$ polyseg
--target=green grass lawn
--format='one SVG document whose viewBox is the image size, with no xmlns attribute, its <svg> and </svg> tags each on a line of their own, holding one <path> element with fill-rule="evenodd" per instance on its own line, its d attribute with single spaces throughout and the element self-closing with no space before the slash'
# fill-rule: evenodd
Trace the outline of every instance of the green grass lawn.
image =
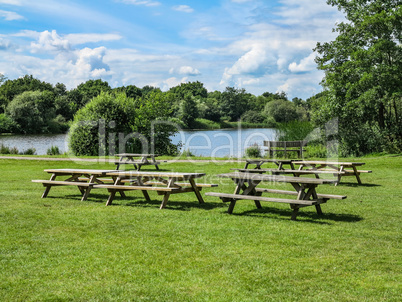
<svg viewBox="0 0 402 302">
<path fill-rule="evenodd" d="M 317 188 L 319 192 L 343 195 L 348 195 L 346 200 L 331 200 L 322 206 L 324 216 L 317 216 L 314 207 L 302 208 L 297 221 L 290 220 L 291 210 L 287 204 L 263 203 L 263 209 L 257 210 L 252 201 L 239 201 L 232 216 L 226 213 L 228 205 L 213 197 L 207 197 L 203 194 L 208 191 L 233 192 L 234 184 L 229 180 L 216 179 L 215 174 L 227 172 L 234 167 L 242 167 L 243 163 L 177 163 L 160 165 L 165 170 L 208 173 L 203 182 L 220 184 L 218 188 L 203 189 L 202 193 L 206 203 L 200 206 L 193 193 L 178 194 L 171 197 L 166 209 L 159 210 L 162 197 L 150 191 L 152 202 L 146 202 L 140 192 L 127 192 L 127 198 L 116 196 L 113 206 L 105 207 L 107 191 L 93 190 L 88 200 L 81 203 L 78 189 L 74 187 L 53 187 L 47 199 L 40 199 L 43 189 L 40 184 L 31 183 L 31 179 L 48 179 L 49 175 L 42 171 L 47 168 L 115 168 L 112 164 L 0 159 L 0 301 L 401 301 L 401 238 L 402 156 L 384 156 L 353 159 L 345 159 L 366 162 L 364 169 L 374 173 L 362 175 L 363 185 L 357 185 L 354 178 L 348 177 L 337 187 L 324 185 Z M 278 183 L 277 188 L 291 189 Z"/>
</svg>

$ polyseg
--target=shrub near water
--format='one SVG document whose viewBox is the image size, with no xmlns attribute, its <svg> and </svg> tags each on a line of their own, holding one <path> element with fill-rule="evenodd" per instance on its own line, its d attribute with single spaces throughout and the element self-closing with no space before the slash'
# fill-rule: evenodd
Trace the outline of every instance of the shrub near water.
<svg viewBox="0 0 402 302">
<path fill-rule="evenodd" d="M 163 121 L 169 118 L 171 113 L 166 100 L 161 93 L 151 92 L 144 97 L 135 99 L 127 98 L 124 93 L 113 94 L 107 93 L 102 93 L 98 96 L 94 98 L 84 107 L 78 111 L 74 118 L 74 121 L 70 129 L 69 137 L 70 149 L 75 155 L 112 155 L 116 152 L 132 152 L 136 153 L 149 152 L 151 140 L 155 142 L 154 148 L 154 152 L 160 154 L 173 154 L 177 153 L 177 146 L 172 144 L 170 138 L 178 130 L 173 125 Z M 151 131 L 154 124 L 154 132 Z"/>
</svg>

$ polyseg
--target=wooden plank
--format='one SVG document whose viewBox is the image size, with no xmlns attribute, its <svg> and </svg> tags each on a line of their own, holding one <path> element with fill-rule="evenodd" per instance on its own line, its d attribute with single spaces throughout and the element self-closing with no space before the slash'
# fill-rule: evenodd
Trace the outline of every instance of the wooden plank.
<svg viewBox="0 0 402 302">
<path fill-rule="evenodd" d="M 199 183 L 195 183 L 196 187 L 216 187 L 219 185 L 217 184 L 211 184 Z M 154 185 L 164 185 L 164 183 L 160 182 L 155 182 L 151 181 L 149 182 L 145 182 L 145 184 Z M 186 183 L 176 182 L 175 185 L 187 187 L 192 185 L 190 183 Z"/>
<path fill-rule="evenodd" d="M 271 175 L 255 173 L 229 172 L 231 173 L 227 173 L 216 175 L 219 177 L 229 178 L 236 179 L 240 179 L 248 181 L 262 181 L 281 182 L 290 183 L 311 184 L 334 184 L 338 181 L 334 179 L 321 179 L 309 178 L 295 177 L 275 175 Z"/>
<path fill-rule="evenodd" d="M 118 153 L 120 154 L 115 154 L 115 156 L 124 157 L 156 157 L 160 156 L 158 154 L 146 153 L 145 154 L 139 153 Z"/>
<path fill-rule="evenodd" d="M 33 180 L 31 181 L 37 183 L 41 183 L 44 185 L 48 185 L 57 186 L 66 185 L 83 186 L 83 187 L 86 186 L 86 187 L 95 185 L 95 183 L 81 182 L 77 181 L 73 182 L 69 181 L 64 181 L 46 180 Z"/>
<path fill-rule="evenodd" d="M 293 195 L 297 196 L 298 194 L 299 193 L 295 191 L 281 190 L 272 189 L 260 188 L 256 188 L 256 191 L 262 193 L 269 193 L 280 194 Z M 347 196 L 336 195 L 328 194 L 318 194 L 316 195 L 320 198 L 337 199 L 343 200 L 342 199 L 347 199 Z"/>
<path fill-rule="evenodd" d="M 307 165 L 311 164 L 316 165 L 328 165 L 332 164 L 335 165 L 354 166 L 358 166 L 365 165 L 365 163 L 359 162 L 344 162 L 326 161 L 293 161 L 294 164 L 299 164 L 297 165 L 303 164 Z"/>
<path fill-rule="evenodd" d="M 77 174 L 84 175 L 82 174 L 98 175 L 96 176 L 102 175 L 106 175 L 106 173 L 111 172 L 116 172 L 116 170 L 107 170 L 89 169 L 46 169 L 43 171 L 50 173 L 54 173 L 58 175 L 56 176 L 63 175 L 68 175 Z"/>
<path fill-rule="evenodd" d="M 180 190 L 180 188 L 174 187 L 170 188 L 164 187 L 141 186 L 120 185 L 100 185 L 96 184 L 92 187 L 95 188 L 101 188 L 117 190 L 138 190 L 155 191 L 159 191 L 168 192 Z"/>
<path fill-rule="evenodd" d="M 169 172 L 147 171 L 120 171 L 112 170 L 106 174 L 108 175 L 106 176 L 115 176 L 125 178 L 146 177 L 158 177 L 173 178 L 177 180 L 183 179 L 198 178 L 206 175 L 204 174 L 206 173 L 189 173 Z"/>
<path fill-rule="evenodd" d="M 295 199 L 275 198 L 271 198 L 259 196 L 249 195 L 233 194 L 229 194 L 214 192 L 208 192 L 204 195 L 217 197 L 222 198 L 224 202 L 229 202 L 233 199 L 234 200 L 254 200 L 272 202 L 285 203 L 290 204 L 309 205 L 313 205 L 318 202 L 322 202 L 324 200 L 319 199 L 315 200 L 299 200 Z"/>
</svg>

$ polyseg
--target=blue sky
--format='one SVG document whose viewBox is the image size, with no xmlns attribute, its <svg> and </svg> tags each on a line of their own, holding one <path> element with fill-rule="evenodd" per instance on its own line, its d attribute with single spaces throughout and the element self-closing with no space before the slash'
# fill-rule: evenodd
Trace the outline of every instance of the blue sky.
<svg viewBox="0 0 402 302">
<path fill-rule="evenodd" d="M 113 87 L 128 85 L 144 86 L 149 85 L 159 87 L 164 91 L 183 82 L 201 81 L 209 91 L 223 90 L 228 86 L 243 88 L 257 96 L 266 91 L 273 92 L 285 91 L 290 98 L 299 97 L 305 99 L 321 91 L 320 83 L 324 73 L 317 70 L 314 60 L 315 54 L 312 50 L 318 42 L 334 40 L 335 34 L 331 32 L 336 23 L 344 20 L 342 14 L 335 8 L 327 5 L 325 0 L 187 0 L 93 0 L 89 1 L 67 0 L 0 0 L 0 72 L 11 80 L 28 74 L 52 84 L 64 83 L 69 90 L 90 79 L 103 79 Z"/>
</svg>

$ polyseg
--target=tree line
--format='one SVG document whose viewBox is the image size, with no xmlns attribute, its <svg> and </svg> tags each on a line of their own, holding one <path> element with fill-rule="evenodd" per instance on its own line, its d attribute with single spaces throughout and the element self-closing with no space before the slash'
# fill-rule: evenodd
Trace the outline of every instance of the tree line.
<svg viewBox="0 0 402 302">
<path fill-rule="evenodd" d="M 60 83 L 53 85 L 41 81 L 29 75 L 13 80 L 8 80 L 0 74 L 0 132 L 25 133 L 56 133 L 65 131 L 79 121 L 86 119 L 104 119 L 110 122 L 116 111 L 129 120 L 124 131 L 142 131 L 149 140 L 153 134 L 149 132 L 150 118 L 171 121 L 185 128 L 202 128 L 212 124 L 216 127 L 239 121 L 265 127 L 278 127 L 287 131 L 317 128 L 322 129 L 322 135 L 316 139 L 324 147 L 329 140 L 340 141 L 340 156 L 354 155 L 358 156 L 373 152 L 388 152 L 397 153 L 402 151 L 402 7 L 399 0 L 372 1 L 368 0 L 327 0 L 328 4 L 336 7 L 345 13 L 347 21 L 337 24 L 334 30 L 338 35 L 334 41 L 316 44 L 316 66 L 326 73 L 322 81 L 323 91 L 306 100 L 296 98 L 289 100 L 285 93 L 266 92 L 258 96 L 249 93 L 244 89 L 228 87 L 222 92 L 218 91 L 208 92 L 200 81 L 184 83 L 163 92 L 158 88 L 147 86 L 140 88 L 133 85 L 111 88 L 107 82 L 100 80 L 89 80 L 68 91 L 65 85 Z M 336 120 L 338 128 L 329 135 L 324 130 L 329 121 Z M 161 151 L 168 152 L 171 147 L 167 142 Z M 133 150 L 138 147 L 138 139 L 130 144 Z M 160 133 L 170 134 L 172 129 L 161 129 Z M 298 123 L 309 123 L 309 127 L 301 127 Z M 101 110 L 102 106 L 112 111 Z M 113 101 L 119 104 L 115 109 Z"/>
<path fill-rule="evenodd" d="M 163 93 L 158 87 L 146 86 L 141 88 L 131 85 L 113 88 L 104 80 L 89 80 L 68 91 L 65 85 L 60 83 L 53 85 L 39 80 L 30 75 L 24 77 L 13 80 L 6 80 L 0 87 L 0 132 L 8 132 L 26 134 L 51 133 L 60 133 L 66 131 L 75 114 L 101 92 L 114 94 L 123 93 L 129 98 L 146 100 L 150 93 L 162 95 L 166 98 L 171 111 L 171 117 L 176 118 L 183 128 L 193 129 L 205 127 L 201 119 L 217 123 L 234 122 L 241 120 L 247 123 L 251 123 L 273 127 L 278 123 L 296 120 L 309 120 L 309 104 L 301 99 L 295 97 L 291 102 L 284 93 L 274 93 L 266 92 L 259 96 L 248 93 L 243 89 L 228 87 L 222 92 L 218 91 L 208 92 L 201 82 L 195 82 L 183 83 Z"/>
</svg>

